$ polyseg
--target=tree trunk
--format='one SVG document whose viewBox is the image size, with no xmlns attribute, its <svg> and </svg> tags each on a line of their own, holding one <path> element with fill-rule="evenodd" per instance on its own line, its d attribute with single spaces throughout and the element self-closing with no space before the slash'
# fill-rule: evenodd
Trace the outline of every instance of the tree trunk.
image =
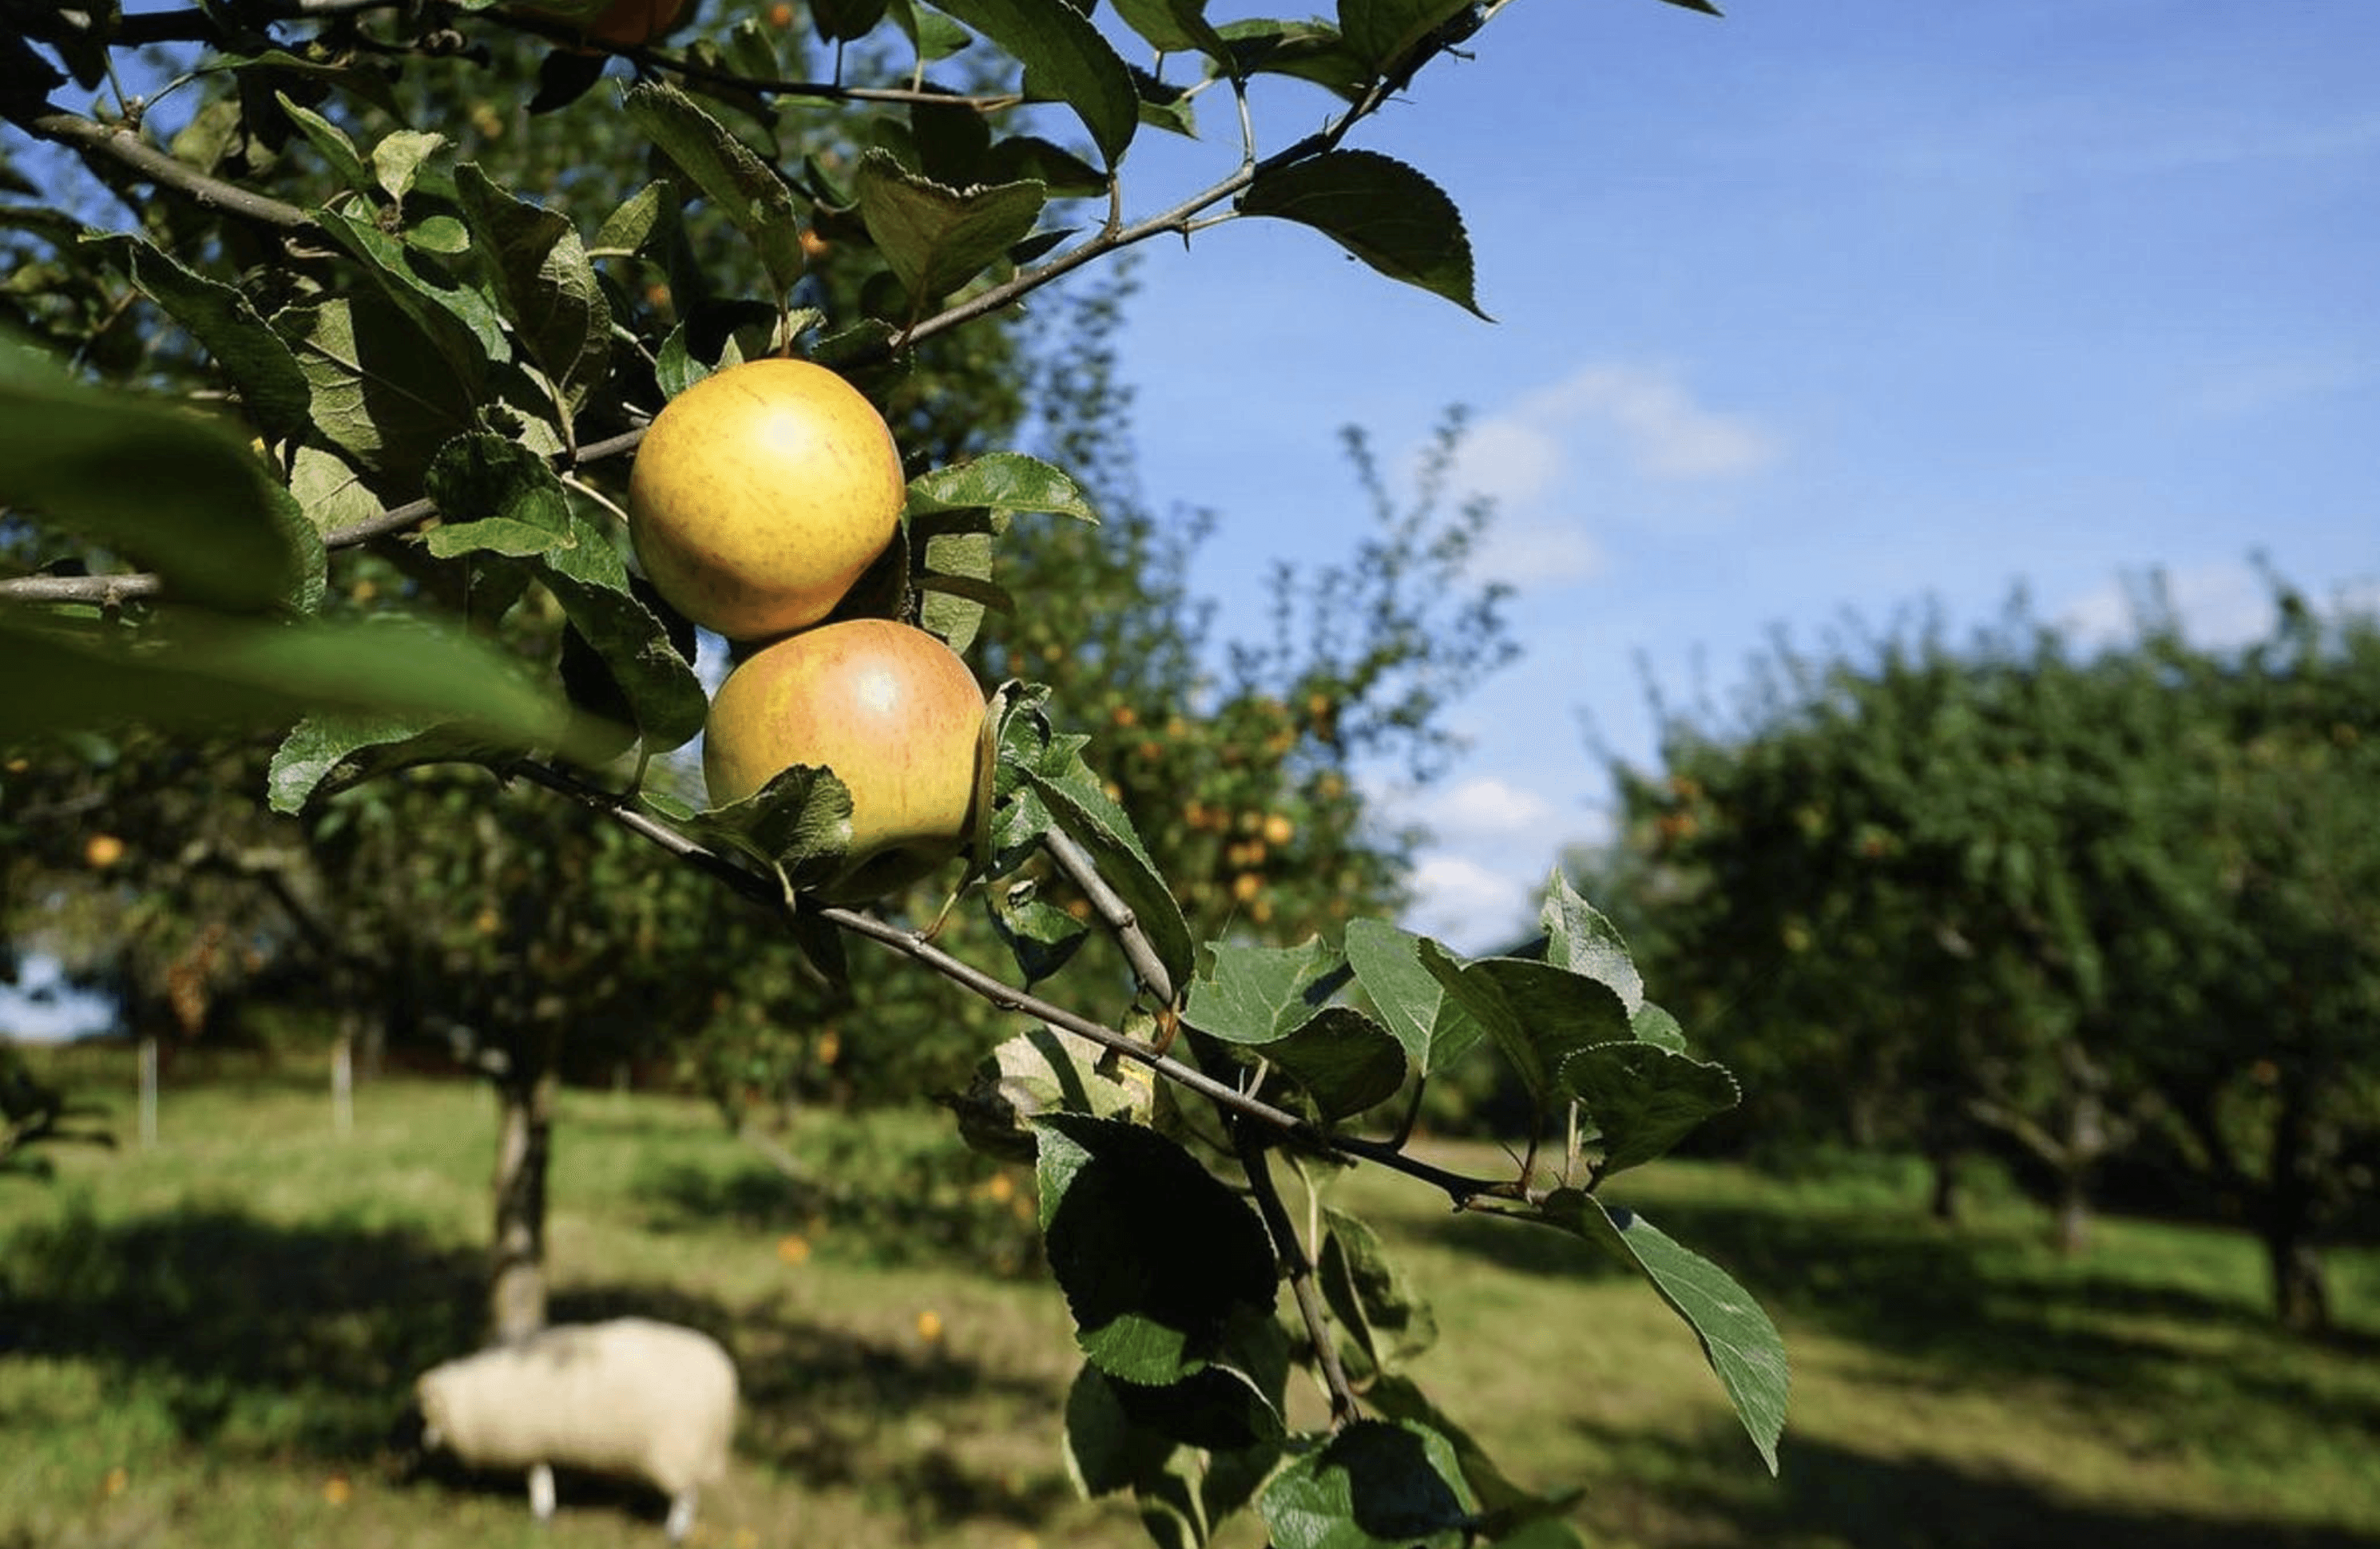
<svg viewBox="0 0 2380 1549">
<path fill-rule="evenodd" d="M 1954 1150 L 1932 1153 L 1927 1158 L 1931 1170 L 1930 1215 L 1933 1220 L 1946 1226 L 1955 1225 L 1959 1217 L 1961 1199 L 1959 1189 L 1959 1155 Z"/>
<path fill-rule="evenodd" d="M 494 1179 L 493 1247 L 489 1287 L 489 1332 L 492 1342 L 517 1341 L 543 1328 L 546 1319 L 545 1238 L 548 1170 L 551 1152 L 552 1110 L 556 1080 L 550 1063 L 533 1071 L 515 1069 L 498 1081 L 500 1116 Z"/>
<path fill-rule="evenodd" d="M 2058 1251 L 2064 1255 L 2079 1255 L 2088 1245 L 2091 1232 L 2092 1216 L 2087 1186 L 2087 1174 L 2084 1167 L 2075 1164 L 2060 1174 L 2059 1201 L 2056 1219 L 2054 1240 Z"/>
<path fill-rule="evenodd" d="M 2285 1227 L 2268 1231 L 2263 1237 L 2270 1269 L 2277 1314 L 2285 1327 L 2301 1334 L 2322 1335 L 2331 1330 L 2330 1309 L 2324 1266 L 2314 1244 L 2297 1232 Z"/>
</svg>

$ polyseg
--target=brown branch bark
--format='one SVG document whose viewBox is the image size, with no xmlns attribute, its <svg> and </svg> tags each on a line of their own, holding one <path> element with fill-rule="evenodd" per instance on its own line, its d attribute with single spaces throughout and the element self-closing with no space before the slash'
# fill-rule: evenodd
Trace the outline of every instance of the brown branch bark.
<svg viewBox="0 0 2380 1549">
<path fill-rule="evenodd" d="M 209 175 L 140 139 L 133 131 L 91 120 L 70 113 L 52 110 L 30 114 L 14 120 L 30 134 L 84 153 L 108 156 L 155 185 L 186 195 L 204 206 L 283 231 L 310 231 L 315 222 L 304 210 Z"/>
</svg>

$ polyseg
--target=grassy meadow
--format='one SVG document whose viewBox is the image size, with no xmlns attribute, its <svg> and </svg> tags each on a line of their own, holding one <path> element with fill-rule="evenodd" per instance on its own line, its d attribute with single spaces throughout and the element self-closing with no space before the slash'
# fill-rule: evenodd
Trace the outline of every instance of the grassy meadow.
<svg viewBox="0 0 2380 1549">
<path fill-rule="evenodd" d="M 2038 1211 L 1988 1187 L 1955 1233 L 1924 1222 L 1916 1180 L 1887 1166 L 1791 1183 L 1714 1164 L 1667 1162 L 1624 1180 L 1611 1192 L 1732 1270 L 1779 1317 L 1796 1366 L 1781 1480 L 1760 1469 L 1686 1332 L 1647 1291 L 1560 1235 L 1447 1214 L 1439 1198 L 1388 1176 L 1342 1179 L 1336 1196 L 1373 1219 L 1432 1296 L 1445 1338 L 1418 1374 L 1524 1482 L 1585 1488 L 1573 1519 L 1596 1545 L 2286 1549 L 2380 1544 L 2380 1253 L 2333 1254 L 2343 1335 L 2322 1347 L 2282 1338 L 2266 1323 L 2257 1253 L 2238 1234 L 2111 1220 L 2082 1258 L 2051 1253 Z M 473 1085 L 391 1080 L 358 1090 L 353 1131 L 339 1135 L 314 1071 L 257 1071 L 165 1093 L 157 1148 L 134 1145 L 129 1071 L 83 1053 L 53 1073 L 115 1109 L 119 1150 L 59 1149 L 52 1180 L 0 1176 L 0 1549 L 56 1545 L 601 1546 L 659 1543 L 658 1503 L 565 1486 L 554 1531 L 535 1531 L 517 1483 L 400 1476 L 387 1438 L 413 1372 L 473 1343 L 495 1110 Z M 801 1115 L 779 1139 L 800 1180 L 725 1131 L 701 1104 L 666 1096 L 570 1093 L 557 1131 L 550 1236 L 557 1319 L 642 1312 L 710 1329 L 738 1356 L 747 1404 L 731 1480 L 706 1500 L 695 1542 L 710 1546 L 1122 1546 L 1147 1543 L 1125 1504 L 1077 1500 L 1058 1457 L 1055 1416 L 1075 1367 L 1063 1306 L 1035 1265 L 1027 1175 L 966 1155 L 938 1114 Z"/>
</svg>

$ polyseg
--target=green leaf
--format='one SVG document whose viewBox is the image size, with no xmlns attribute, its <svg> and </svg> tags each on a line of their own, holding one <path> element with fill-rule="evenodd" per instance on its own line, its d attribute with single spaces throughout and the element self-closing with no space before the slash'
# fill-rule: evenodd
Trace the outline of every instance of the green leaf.
<svg viewBox="0 0 2380 1549">
<path fill-rule="evenodd" d="M 689 741 L 702 727 L 709 708 L 701 685 L 660 619 L 636 596 L 610 528 L 577 514 L 556 475 L 539 455 L 499 436 L 477 434 L 458 438 L 440 452 L 426 476 L 426 488 L 445 518 L 428 537 L 431 552 L 443 558 L 476 552 L 519 564 L 523 576 L 546 586 L 600 658 L 630 707 L 632 720 L 651 751 L 665 751 Z"/>
<path fill-rule="evenodd" d="M 1269 1060 L 1313 1098 L 1327 1121 L 1359 1113 L 1395 1094 L 1408 1069 L 1405 1049 L 1387 1030 L 1352 1008 L 1324 1004 L 1343 978 L 1340 955 L 1317 938 L 1294 949 L 1271 949 L 1217 942 L 1208 975 L 1193 983 L 1184 1015 L 1197 1030 Z"/>
<path fill-rule="evenodd" d="M 1419 1072 L 1426 1075 L 1447 1069 L 1477 1041 L 1482 1030 L 1479 1023 L 1423 962 L 1420 954 L 1423 938 L 1384 922 L 1366 918 L 1350 921 L 1344 935 L 1345 956 L 1356 981 Z"/>
<path fill-rule="evenodd" d="M 992 582 L 992 550 L 990 535 L 981 532 L 947 532 L 932 535 L 923 543 L 923 560 L 915 584 L 925 595 L 920 605 L 919 624 L 963 653 L 973 642 L 988 607 L 1013 611 L 1014 601 Z"/>
<path fill-rule="evenodd" d="M 1128 904 L 1175 985 L 1187 984 L 1196 962 L 1195 947 L 1181 908 L 1122 807 L 1105 791 L 1080 754 L 1087 739 L 1077 735 L 1053 737 L 1040 706 L 1042 696 L 1012 705 L 996 730 L 999 751 L 995 778 L 1002 809 L 995 814 L 995 843 L 1003 853 L 1038 841 L 1038 822 L 1054 823 L 1090 853 L 1102 876 Z M 1034 806 L 1013 805 L 1019 790 L 1030 790 Z"/>
<path fill-rule="evenodd" d="M 345 211 L 318 211 L 317 227 L 360 261 L 361 270 L 382 294 L 440 353 L 459 381 L 475 385 L 485 380 L 489 364 L 509 361 L 512 356 L 494 306 L 484 295 L 467 286 L 443 283 L 418 271 L 402 242 L 367 220 Z"/>
<path fill-rule="evenodd" d="M 988 887 L 985 897 L 995 930 L 1009 947 L 1028 986 L 1059 972 L 1090 937 L 1088 926 L 1039 896 L 1038 885 L 1028 880 Z"/>
<path fill-rule="evenodd" d="M 1161 53 L 1197 52 L 1229 63 L 1229 46 L 1204 15 L 1206 0 L 1113 0 L 1117 13 L 1135 32 Z"/>
<path fill-rule="evenodd" d="M 1329 989 L 1316 993 L 1317 984 L 1342 964 L 1341 955 L 1318 938 L 1310 938 L 1299 947 L 1280 949 L 1216 942 L 1208 974 L 1192 983 L 1184 1014 L 1198 1030 L 1226 1042 L 1246 1045 L 1269 1044 L 1310 1020 L 1329 998 Z"/>
<path fill-rule="evenodd" d="M 1351 102 L 1360 96 L 1371 78 L 1372 71 L 1348 46 L 1336 29 L 1319 21 L 1251 18 L 1223 24 L 1218 30 L 1230 48 L 1239 75 L 1267 73 L 1289 76 L 1318 84 Z"/>
<path fill-rule="evenodd" d="M 422 347 L 419 335 L 404 316 L 376 296 L 365 296 L 286 309 L 275 316 L 274 327 L 287 340 L 312 390 L 312 424 L 325 442 L 367 472 L 382 475 L 392 488 L 413 486 L 431 455 L 451 437 L 473 428 L 478 395 L 469 381 L 457 376 L 439 352 Z"/>
<path fill-rule="evenodd" d="M 486 260 L 500 308 L 553 391 L 557 410 L 567 419 L 605 382 L 613 329 L 610 311 L 580 238 L 565 216 L 513 197 L 488 178 L 476 163 L 465 163 L 456 173 L 457 197 L 477 248 Z"/>
<path fill-rule="evenodd" d="M 1492 958 L 1462 963 L 1434 941 L 1423 940 L 1418 950 L 1423 966 L 1477 1023 L 1505 1056 L 1541 1110 L 1556 1097 L 1562 1062 L 1575 1051 L 1598 1044 L 1626 1040 L 1630 1020 L 1617 995 L 1603 984 L 1549 964 L 1513 958 Z"/>
<path fill-rule="evenodd" d="M 298 447 L 290 460 L 289 491 L 309 521 L 320 533 L 326 534 L 358 522 L 377 518 L 385 511 L 381 500 L 364 484 L 359 475 L 335 454 L 316 446 Z"/>
<path fill-rule="evenodd" d="M 1435 1344 L 1439 1332 L 1430 1308 L 1406 1277 L 1390 1261 L 1377 1234 L 1366 1223 L 1339 1210 L 1324 1209 L 1325 1234 L 1317 1259 L 1317 1276 L 1330 1310 L 1355 1340 L 1364 1360 L 1358 1381 L 1381 1374 L 1395 1373 Z"/>
<path fill-rule="evenodd" d="M 1046 139 L 1020 134 L 997 140 L 986 155 L 982 180 L 992 183 L 1032 181 L 1041 183 L 1049 199 L 1097 198 L 1104 195 L 1108 180 L 1099 169 Z"/>
<path fill-rule="evenodd" d="M 1373 151 L 1341 150 L 1297 161 L 1259 177 L 1238 200 L 1241 213 L 1283 218 L 1317 228 L 1380 273 L 1438 294 L 1486 320 L 1474 298 L 1474 268 L 1471 251 L 1459 212 L 1441 189 L 1410 166 Z"/>
<path fill-rule="evenodd" d="M 1598 1179 L 1657 1158 L 1711 1116 L 1736 1107 L 1742 1091 L 1729 1071 L 1648 1043 L 1632 1041 L 1595 1046 L 1572 1054 L 1562 1062 L 1559 1082 L 1581 1101 L 1599 1134 Z"/>
<path fill-rule="evenodd" d="M 426 161 L 448 143 L 444 136 L 437 133 L 401 129 L 390 133 L 373 147 L 371 159 L 374 179 L 393 201 L 402 201 L 414 188 Z M 437 181 L 443 182 L 443 173 Z"/>
<path fill-rule="evenodd" d="M 1351 51 L 1377 74 L 1387 74 L 1433 34 L 1472 7 L 1473 0 L 1338 0 L 1340 30 Z"/>
<path fill-rule="evenodd" d="M 1047 513 L 1064 515 L 1096 525 L 1099 519 L 1079 485 L 1057 468 L 1035 457 L 1014 452 L 992 452 L 924 473 L 910 481 L 906 510 L 912 517 L 941 511 L 981 509 L 1005 514 Z"/>
<path fill-rule="evenodd" d="M 1063 102 L 1080 116 L 1109 169 L 1114 169 L 1137 127 L 1137 98 L 1125 65 L 1086 15 L 1062 0 L 936 0 L 936 6 L 988 38 L 1024 67 L 1035 91 Z"/>
<path fill-rule="evenodd" d="M 1179 1145 L 1139 1125 L 1060 1113 L 1038 1120 L 1040 1216 L 1048 1260 L 1075 1318 L 1078 1346 L 1101 1371 L 1124 1381 L 1161 1386 L 1193 1375 L 1220 1353 L 1239 1313 L 1269 1313 L 1276 1299 L 1276 1267 L 1269 1238 L 1253 1211 Z"/>
<path fill-rule="evenodd" d="M 1645 1001 L 1638 1005 L 1631 1018 L 1632 1036 L 1639 1041 L 1655 1045 L 1674 1053 L 1682 1054 L 1687 1052 L 1686 1041 L 1681 1025 L 1672 1014 L 1656 1003 Z"/>
<path fill-rule="evenodd" d="M 1452 1549 L 1463 1543 L 1475 1508 L 1451 1445 L 1441 1436 L 1421 1425 L 1367 1420 L 1355 1422 L 1283 1469 L 1263 1491 L 1259 1507 L 1276 1549 Z"/>
<path fill-rule="evenodd" d="M 1410 1069 L 1403 1047 L 1386 1030 L 1355 1009 L 1330 1005 L 1285 1036 L 1253 1048 L 1312 1097 L 1326 1123 L 1359 1114 L 1395 1095 Z"/>
<path fill-rule="evenodd" d="M 1033 1120 L 1049 1113 L 1068 1112 L 1106 1119 L 1128 1119 L 1149 1112 L 1153 1089 L 1146 1071 L 1111 1059 L 1100 1047 L 1073 1033 L 1041 1025 L 1002 1042 L 977 1068 L 964 1094 L 941 1099 L 957 1114 L 963 1139 L 975 1150 L 1006 1159 L 1031 1161 L 1038 1155 Z"/>
<path fill-rule="evenodd" d="M 263 608 L 292 597 L 305 582 L 306 565 L 285 522 L 287 497 L 271 479 L 261 459 L 231 431 L 176 408 L 118 391 L 82 386 L 30 347 L 0 339 L 0 509 L 51 524 L 136 559 L 158 571 L 171 595 L 233 611 Z"/>
<path fill-rule="evenodd" d="M 674 188 L 667 179 L 656 179 L 625 200 L 604 220 L 591 249 L 596 254 L 643 254 L 651 247 L 665 246 L 678 221 L 678 200 Z"/>
<path fill-rule="evenodd" d="M 470 637 L 414 623 L 387 621 L 363 624 L 251 622 L 193 610 L 161 609 L 155 621 L 140 631 L 69 631 L 27 618 L 24 609 L 0 609 L 0 675 L 11 687 L 0 699 L 0 737 L 140 722 L 165 729 L 212 731 L 286 723 L 310 711 L 336 710 L 453 720 L 481 729 L 491 744 L 516 749 L 566 744 L 574 734 L 567 708 L 529 682 L 504 653 Z"/>
<path fill-rule="evenodd" d="M 316 798 L 404 768 L 440 762 L 494 760 L 497 756 L 517 750 L 508 743 L 466 725 L 447 724 L 430 715 L 310 714 L 292 729 L 276 749 L 268 769 L 268 800 L 273 811 L 295 815 Z"/>
<path fill-rule="evenodd" d="M 1129 69 L 1138 101 L 1137 111 L 1141 124 L 1195 139 L 1197 136 L 1195 96 L 1188 87 L 1169 82 L 1136 66 Z"/>
<path fill-rule="evenodd" d="M 806 266 L 793 196 L 782 177 L 691 99 L 665 83 L 646 83 L 628 88 L 623 98 L 627 115 L 698 189 L 751 240 L 779 295 L 771 299 L 781 302 L 803 273 Z"/>
<path fill-rule="evenodd" d="M 953 55 L 972 43 L 973 35 L 942 15 L 921 8 L 912 0 L 891 0 L 887 8 L 900 30 L 910 40 L 920 63 L 930 64 Z"/>
<path fill-rule="evenodd" d="M 1063 1444 L 1068 1471 L 1085 1497 L 1094 1498 L 1129 1489 L 1142 1489 L 1160 1472 L 1179 1444 L 1132 1419 L 1125 1411 L 1116 1381 L 1087 1361 L 1071 1386 L 1064 1410 Z"/>
<path fill-rule="evenodd" d="M 1622 1263 L 1645 1276 L 1672 1310 L 1694 1331 L 1707 1360 L 1772 1475 L 1778 1470 L 1777 1445 L 1784 1427 L 1791 1375 L 1782 1341 L 1773 1324 L 1746 1291 L 1715 1265 L 1676 1243 L 1637 1214 L 1574 1190 L 1561 1190 L 1547 1199 L 1540 1219 L 1611 1250 Z"/>
<path fill-rule="evenodd" d="M 237 289 L 192 272 L 140 237 L 116 234 L 85 237 L 84 241 L 123 269 L 137 288 L 181 324 L 211 357 L 239 396 L 242 405 L 267 440 L 277 442 L 303 436 L 309 422 L 310 386 L 292 352 Z"/>
<path fill-rule="evenodd" d="M 1617 927 L 1572 889 L 1558 870 L 1550 878 L 1538 920 L 1548 941 L 1546 962 L 1593 979 L 1611 988 L 1633 1016 L 1644 999 L 1641 976 Z"/>
<path fill-rule="evenodd" d="M 275 91 L 275 98 L 285 114 L 323 158 L 334 175 L 355 191 L 370 197 L 379 193 L 378 181 L 345 131 L 328 120 L 292 101 L 285 93 Z"/>
<path fill-rule="evenodd" d="M 880 149 L 866 152 L 854 177 L 862 217 L 869 236 L 912 300 L 921 304 L 957 290 L 990 264 L 1002 260 L 1007 248 L 1031 232 L 1046 197 L 1038 184 L 1016 183 L 957 191 L 907 171 L 893 155 Z"/>
<path fill-rule="evenodd" d="M 1287 1333 L 1275 1318 L 1243 1308 L 1235 1313 L 1222 1350 L 1201 1370 L 1172 1384 L 1148 1386 L 1110 1378 L 1118 1410 L 1136 1427 L 1172 1441 L 1213 1452 L 1231 1452 L 1281 1441 L 1287 1434 L 1282 1411 L 1290 1358 Z"/>
<path fill-rule="evenodd" d="M 1578 1539 L 1560 1519 L 1585 1494 L 1575 1488 L 1549 1497 L 1524 1488 L 1506 1476 L 1472 1434 L 1431 1401 L 1409 1377 L 1390 1372 L 1373 1378 L 1363 1391 L 1366 1402 L 1379 1418 L 1418 1423 L 1445 1437 L 1451 1446 L 1465 1478 L 1483 1508 L 1476 1531 L 1492 1545 L 1526 1544 L 1535 1549 L 1581 1549 Z M 1533 1534 L 1531 1528 L 1545 1524 L 1557 1531 Z"/>
<path fill-rule="evenodd" d="M 784 872 L 788 884 L 795 889 L 823 880 L 839 869 L 851 843 L 849 790 L 827 768 L 795 765 L 774 776 L 761 789 L 744 800 L 701 812 L 686 827 L 695 837 L 729 845 Z"/>
<path fill-rule="evenodd" d="M 886 0 L 808 0 L 808 8 L 820 40 L 827 42 L 843 42 L 859 40 L 874 30 L 883 18 L 887 9 Z"/>
</svg>

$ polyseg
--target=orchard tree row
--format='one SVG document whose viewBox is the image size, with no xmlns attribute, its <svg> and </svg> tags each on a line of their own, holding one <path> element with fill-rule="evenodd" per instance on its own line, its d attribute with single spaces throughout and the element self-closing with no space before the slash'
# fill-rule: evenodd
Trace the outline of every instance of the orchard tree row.
<svg viewBox="0 0 2380 1549">
<path fill-rule="evenodd" d="M 432 1018 L 504 1093 L 490 1327 L 515 1337 L 543 1320 L 543 1204 L 553 1081 L 576 1050 L 657 1046 L 707 1073 L 728 1108 L 799 1065 L 892 1085 L 972 1066 L 953 1104 L 968 1144 L 1035 1168 L 1045 1250 L 1086 1360 L 1062 1432 L 1087 1490 L 1130 1493 L 1160 1542 L 1194 1544 L 1251 1507 L 1281 1545 L 1572 1542 L 1560 1498 L 1516 1488 L 1415 1383 L 1420 1295 L 1359 1219 L 1282 1195 L 1360 1165 L 1609 1251 L 1679 1314 L 1772 1468 L 1787 1392 L 1776 1330 L 1724 1272 L 1597 1192 L 1738 1099 L 1646 989 L 1610 922 L 1557 878 L 1526 953 L 1473 960 L 1390 925 L 1401 846 L 1374 829 L 1351 776 L 1373 756 L 1434 767 L 1444 705 L 1506 652 L 1498 593 L 1464 579 L 1483 511 L 1444 500 L 1449 438 L 1410 507 L 1352 445 L 1382 526 L 1345 564 L 1281 581 L 1281 631 L 1211 672 L 1202 615 L 1172 577 L 1201 529 L 1139 505 L 1104 340 L 1131 248 L 1262 218 L 1302 224 L 1383 274 L 1475 310 L 1473 255 L 1453 202 L 1419 170 L 1361 146 L 1364 124 L 1452 51 L 1492 50 L 1501 0 L 1343 0 L 1329 20 L 1210 19 L 1201 0 L 840 0 L 686 19 L 675 7 L 236 0 L 139 15 L 38 8 L 0 47 L 11 338 L 0 342 L 0 722 L 12 916 L 72 902 L 84 937 L 134 944 L 133 988 L 195 1032 L 224 988 L 294 967 L 356 1036 L 379 1014 Z M 1457 1175 L 1408 1149 L 1420 1087 L 1475 1047 L 1494 1049 L 1526 1094 L 1529 1133 L 1509 1173 Z M 1140 188 L 1126 154 L 1143 134 L 1205 131 L 1240 149 L 1206 188 Z M 1253 99 L 1318 105 L 1318 129 L 1262 145 Z M 1017 323 L 1016 302 L 1064 295 L 1075 326 Z M 1319 1427 L 1292 1422 L 1293 1370 L 1326 1400 Z"/>
<path fill-rule="evenodd" d="M 1966 645 L 1949 641 L 1937 622 L 1811 656 L 1779 648 L 1739 715 L 1669 714 L 1659 774 L 1622 770 L 1627 840 L 1619 864 L 1640 947 L 1763 1096 L 1748 1120 L 1766 1144 L 1906 1145 L 1933 1157 L 1945 1212 L 1959 1156 L 1988 1140 L 2021 1159 L 2057 1204 L 2061 1240 L 2081 1246 L 2095 1180 L 2119 1168 L 2164 1178 L 2171 1199 L 2254 1232 L 2269 1260 L 2276 1313 L 2293 1327 L 2322 1329 L 2330 1316 L 2318 1245 L 2368 1213 L 2380 1152 L 2380 631 L 2370 615 L 2321 612 L 2276 582 L 2277 623 L 2268 636 L 2239 650 L 2198 647 L 2150 592 L 2136 640 L 2086 651 L 2014 606 L 1998 626 Z"/>
</svg>

